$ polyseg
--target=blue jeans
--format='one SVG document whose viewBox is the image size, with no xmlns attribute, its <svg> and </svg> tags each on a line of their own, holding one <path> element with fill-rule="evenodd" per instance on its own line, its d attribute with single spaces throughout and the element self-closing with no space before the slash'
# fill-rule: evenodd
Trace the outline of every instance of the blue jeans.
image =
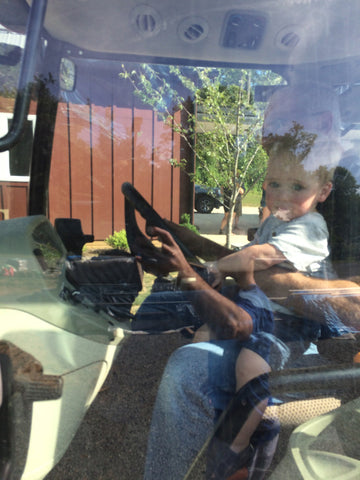
<svg viewBox="0 0 360 480">
<path fill-rule="evenodd" d="M 206 312 L 204 315 L 205 319 L 200 318 L 193 305 L 193 300 L 200 293 L 196 291 L 186 291 L 173 290 L 169 291 L 152 292 L 143 302 L 135 316 L 132 325 L 132 330 L 143 330 L 152 333 L 159 333 L 170 330 L 178 330 L 187 327 L 192 327 L 196 329 L 202 325 L 206 320 Z M 267 332 L 272 333 L 273 329 L 273 316 L 271 306 L 266 296 L 256 285 L 252 285 L 246 290 L 240 290 L 235 286 L 226 287 L 222 289 L 221 294 L 230 299 L 249 314 L 253 321 L 253 332 Z"/>
<path fill-rule="evenodd" d="M 155 403 L 149 437 L 144 479 L 149 480 L 161 479 L 172 480 L 183 479 L 198 453 L 213 432 L 215 422 L 220 411 L 225 409 L 233 397 L 236 390 L 235 367 L 237 357 L 241 349 L 245 347 L 263 354 L 264 357 L 268 356 L 270 347 L 270 364 L 272 351 L 276 349 L 276 357 L 284 356 L 284 346 L 270 333 L 259 333 L 246 341 L 228 340 L 196 343 L 187 345 L 176 350 L 171 356 L 164 371 Z"/>
<path fill-rule="evenodd" d="M 146 331 L 150 333 L 160 333 L 171 330 L 179 330 L 188 327 L 196 328 L 200 327 L 203 323 L 193 307 L 191 299 L 192 295 L 197 293 L 178 291 L 161 291 L 151 293 L 142 303 L 132 322 L 132 330 L 137 331 Z"/>
</svg>

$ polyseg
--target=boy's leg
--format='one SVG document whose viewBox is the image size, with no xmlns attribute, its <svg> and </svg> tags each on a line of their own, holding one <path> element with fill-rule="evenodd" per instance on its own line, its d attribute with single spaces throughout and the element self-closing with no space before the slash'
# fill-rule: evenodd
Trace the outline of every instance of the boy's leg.
<svg viewBox="0 0 360 480">
<path fill-rule="evenodd" d="M 207 475 L 208 480 L 223 480 L 238 472 L 242 474 L 249 470 L 249 475 L 257 475 L 260 480 L 268 467 L 278 438 L 278 422 L 261 422 L 261 428 L 257 428 L 261 420 L 270 395 L 267 375 L 271 365 L 273 370 L 281 369 L 288 358 L 289 354 L 287 347 L 272 334 L 261 331 L 253 335 L 245 342 L 240 342 L 241 346 L 236 353 L 235 367 L 233 373 L 236 384 L 235 389 L 238 393 L 234 396 L 231 404 L 226 410 L 224 417 L 218 427 L 209 447 Z M 263 328 L 267 325 L 262 321 L 258 326 Z M 224 347 L 225 352 L 228 347 Z"/>
<path fill-rule="evenodd" d="M 237 391 L 243 386 L 251 380 L 265 373 L 269 373 L 271 369 L 269 365 L 261 356 L 249 349 L 243 348 L 238 356 L 236 364 L 236 389 Z M 239 453 L 248 446 L 252 435 L 254 433 L 260 422 L 267 405 L 269 399 L 265 399 L 258 404 L 253 410 L 245 423 L 233 442 L 230 447 L 234 452 Z"/>
<path fill-rule="evenodd" d="M 231 443 L 223 440 L 216 436 L 212 439 L 208 453 L 207 480 L 225 480 L 235 474 L 240 475 L 246 475 L 242 478 L 247 478 L 249 468 L 255 452 L 250 440 L 259 425 L 268 402 L 267 398 L 253 405 L 253 407 L 238 433 Z M 236 392 L 253 379 L 258 377 L 271 371 L 269 364 L 258 354 L 251 350 L 243 348 L 237 358 L 235 371 L 236 381 Z"/>
<path fill-rule="evenodd" d="M 144 480 L 173 479 L 171 480 L 183 479 L 199 452 L 204 446 L 214 432 L 214 426 L 221 413 L 226 410 L 236 391 L 235 371 L 237 359 L 239 354 L 239 342 L 235 340 L 205 342 L 190 344 L 180 348 L 172 354 L 164 371 L 155 403 L 149 437 Z M 254 406 L 259 402 L 255 400 Z"/>
</svg>

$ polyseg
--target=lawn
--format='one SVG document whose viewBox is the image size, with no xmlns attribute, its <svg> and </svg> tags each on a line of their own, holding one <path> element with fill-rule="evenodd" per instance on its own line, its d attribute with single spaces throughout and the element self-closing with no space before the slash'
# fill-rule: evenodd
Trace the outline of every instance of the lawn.
<svg viewBox="0 0 360 480">
<path fill-rule="evenodd" d="M 244 197 L 243 202 L 243 206 L 259 207 L 261 199 L 262 194 L 261 190 L 259 191 L 255 190 L 252 190 Z"/>
</svg>

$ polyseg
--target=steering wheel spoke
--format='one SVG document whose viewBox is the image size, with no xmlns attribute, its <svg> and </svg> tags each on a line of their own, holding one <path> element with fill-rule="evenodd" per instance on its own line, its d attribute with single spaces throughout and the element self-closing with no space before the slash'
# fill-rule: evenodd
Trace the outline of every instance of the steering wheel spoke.
<svg viewBox="0 0 360 480">
<path fill-rule="evenodd" d="M 174 231 L 169 227 L 155 210 L 135 188 L 131 183 L 125 182 L 122 186 L 122 192 L 125 197 L 125 220 L 127 237 L 131 253 L 135 255 L 142 254 L 148 255 L 151 261 L 151 252 L 155 253 L 157 249 L 152 243 L 140 230 L 137 224 L 135 214 L 136 209 L 146 221 L 147 226 L 154 226 L 164 229 L 170 233 L 189 262 L 196 264 L 200 264 L 198 259 L 178 237 Z"/>
</svg>

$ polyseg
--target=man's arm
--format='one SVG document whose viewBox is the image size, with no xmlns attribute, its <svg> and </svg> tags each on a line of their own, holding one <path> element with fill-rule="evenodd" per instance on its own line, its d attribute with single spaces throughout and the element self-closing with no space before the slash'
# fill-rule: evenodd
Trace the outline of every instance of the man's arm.
<svg viewBox="0 0 360 480">
<path fill-rule="evenodd" d="M 207 284 L 192 268 L 175 242 L 170 233 L 157 227 L 153 227 L 152 233 L 157 236 L 162 243 L 161 250 L 158 255 L 158 269 L 164 273 L 168 273 L 174 271 L 178 272 L 178 279 L 179 285 L 183 290 L 197 291 L 193 301 L 194 307 L 218 338 L 226 339 L 237 338 L 242 340 L 247 339 L 252 332 L 253 326 L 252 318 L 247 312 L 230 300 L 219 293 Z M 141 261 L 142 257 L 137 257 Z"/>
<path fill-rule="evenodd" d="M 176 235 L 189 249 L 193 254 L 206 261 L 216 260 L 232 253 L 234 251 L 193 232 L 187 228 L 165 219 L 163 219 L 165 223 Z"/>
<path fill-rule="evenodd" d="M 276 266 L 269 269 L 256 272 L 255 276 L 256 282 L 268 297 L 292 310 L 297 314 L 321 323 L 328 323 L 327 315 L 330 306 L 344 324 L 360 331 L 360 289 L 359 284 L 353 281 L 340 279 L 327 280 L 306 276 L 298 272 L 288 272 L 282 268 Z M 307 302 L 308 295 L 316 295 L 316 302 Z"/>
</svg>

